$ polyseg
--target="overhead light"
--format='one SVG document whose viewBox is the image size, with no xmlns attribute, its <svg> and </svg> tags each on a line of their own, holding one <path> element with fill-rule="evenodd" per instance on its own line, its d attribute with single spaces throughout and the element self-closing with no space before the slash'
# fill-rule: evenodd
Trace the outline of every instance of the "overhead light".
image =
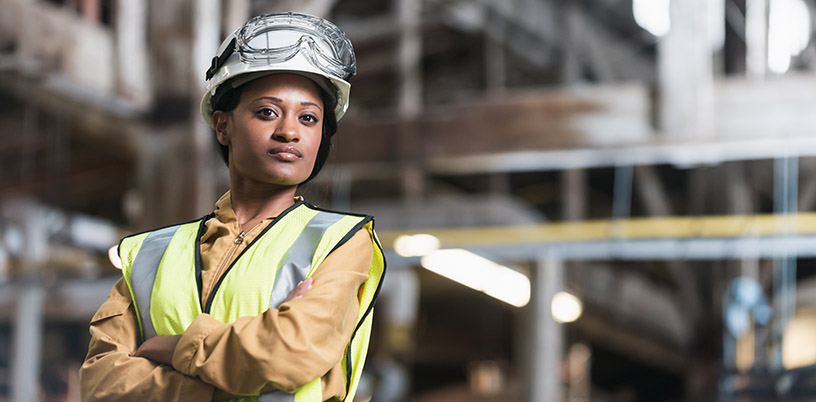
<svg viewBox="0 0 816 402">
<path fill-rule="evenodd" d="M 666 35 L 669 31 L 671 26 L 670 17 L 670 0 L 633 0 L 632 4 L 633 10 L 633 15 L 636 22 L 639 26 L 648 31 L 653 35 L 660 37 Z"/>
<path fill-rule="evenodd" d="M 413 235 L 404 235 L 400 236 L 395 240 L 394 247 L 395 251 L 401 256 L 406 257 L 423 256 L 439 249 L 440 245 L 439 239 L 432 235 L 428 234 L 417 234 Z"/>
<path fill-rule="evenodd" d="M 769 3 L 768 24 L 768 55 L 768 66 L 771 71 L 778 74 L 786 73 L 791 65 L 791 58 L 801 53 L 808 45 L 811 33 L 810 13 L 806 4 L 803 0 L 775 0 Z"/>
<path fill-rule="evenodd" d="M 114 267 L 121 270 L 122 269 L 122 265 L 121 260 L 118 254 L 118 245 L 115 245 L 108 249 L 108 256 L 111 263 Z"/>
<path fill-rule="evenodd" d="M 422 257 L 421 264 L 424 268 L 464 285 L 507 303 L 517 307 L 524 307 L 530 301 L 530 281 L 526 276 L 514 270 L 462 249 L 444 249 L 435 251 Z"/>
<path fill-rule="evenodd" d="M 551 307 L 552 315 L 555 321 L 561 323 L 568 323 L 573 322 L 579 318 L 582 315 L 583 307 L 581 300 L 569 293 L 561 291 L 555 294 L 551 303 Z"/>
<path fill-rule="evenodd" d="M 816 330 L 816 316 L 810 312 L 804 311 L 792 319 L 788 324 L 784 331 L 782 342 L 782 361 L 784 369 L 793 369 L 803 367 L 812 367 L 816 362 L 816 344 L 812 341 Z"/>
</svg>

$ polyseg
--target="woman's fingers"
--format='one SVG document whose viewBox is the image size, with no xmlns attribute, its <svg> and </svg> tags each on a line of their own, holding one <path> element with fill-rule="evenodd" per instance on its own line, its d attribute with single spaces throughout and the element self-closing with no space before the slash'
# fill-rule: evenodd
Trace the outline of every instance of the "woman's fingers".
<svg viewBox="0 0 816 402">
<path fill-rule="evenodd" d="M 308 291 L 312 288 L 312 278 L 308 278 L 299 283 L 297 287 L 292 291 L 284 301 L 284 303 L 290 301 L 295 300 L 299 298 Z"/>
</svg>

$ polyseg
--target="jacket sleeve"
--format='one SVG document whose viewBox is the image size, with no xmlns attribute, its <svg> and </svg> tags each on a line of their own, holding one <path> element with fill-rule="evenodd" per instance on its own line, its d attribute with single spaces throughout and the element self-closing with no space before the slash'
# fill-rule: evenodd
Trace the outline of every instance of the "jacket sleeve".
<svg viewBox="0 0 816 402">
<path fill-rule="evenodd" d="M 325 374 L 342 360 L 346 346 L 355 327 L 359 308 L 357 298 L 360 287 L 367 280 L 373 252 L 371 239 L 367 229 L 361 229 L 343 245 L 334 250 L 313 273 L 312 289 L 296 300 L 283 303 L 278 309 L 271 308 L 258 316 L 241 318 L 227 325 L 206 314 L 199 315 L 184 333 L 174 352 L 172 365 L 180 372 L 192 376 L 196 376 L 222 390 L 235 395 L 256 395 L 268 384 L 275 388 L 290 392 Z"/>
<path fill-rule="evenodd" d="M 82 401 L 208 401 L 212 399 L 214 387 L 200 380 L 183 374 L 166 365 L 159 365 L 147 359 L 133 356 L 140 342 L 139 328 L 130 293 L 124 280 L 120 278 L 106 300 L 91 320 L 90 329 L 91 337 L 88 354 L 79 372 Z"/>
</svg>

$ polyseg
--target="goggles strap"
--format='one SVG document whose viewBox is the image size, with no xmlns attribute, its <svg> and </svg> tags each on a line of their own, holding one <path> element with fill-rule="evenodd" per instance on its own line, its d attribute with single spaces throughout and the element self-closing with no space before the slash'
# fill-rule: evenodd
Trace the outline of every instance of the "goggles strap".
<svg viewBox="0 0 816 402">
<path fill-rule="evenodd" d="M 217 57 L 213 57 L 211 66 L 206 73 L 206 80 L 210 80 L 224 64 L 229 57 L 234 53 L 235 49 L 236 42 L 236 38 L 234 36 L 229 44 L 221 54 Z"/>
</svg>

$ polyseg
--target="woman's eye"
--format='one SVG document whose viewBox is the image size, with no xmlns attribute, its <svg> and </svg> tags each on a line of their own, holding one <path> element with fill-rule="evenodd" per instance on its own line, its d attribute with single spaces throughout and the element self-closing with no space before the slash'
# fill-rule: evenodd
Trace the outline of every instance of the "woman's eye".
<svg viewBox="0 0 816 402">
<path fill-rule="evenodd" d="M 304 115 L 300 118 L 307 122 L 311 123 L 315 123 L 319 121 L 318 120 L 316 116 L 309 114 L 305 115 Z"/>
<path fill-rule="evenodd" d="M 263 108 L 258 111 L 259 116 L 260 115 L 267 118 L 272 117 L 276 117 L 278 116 L 276 112 L 273 109 L 269 108 Z"/>
</svg>

